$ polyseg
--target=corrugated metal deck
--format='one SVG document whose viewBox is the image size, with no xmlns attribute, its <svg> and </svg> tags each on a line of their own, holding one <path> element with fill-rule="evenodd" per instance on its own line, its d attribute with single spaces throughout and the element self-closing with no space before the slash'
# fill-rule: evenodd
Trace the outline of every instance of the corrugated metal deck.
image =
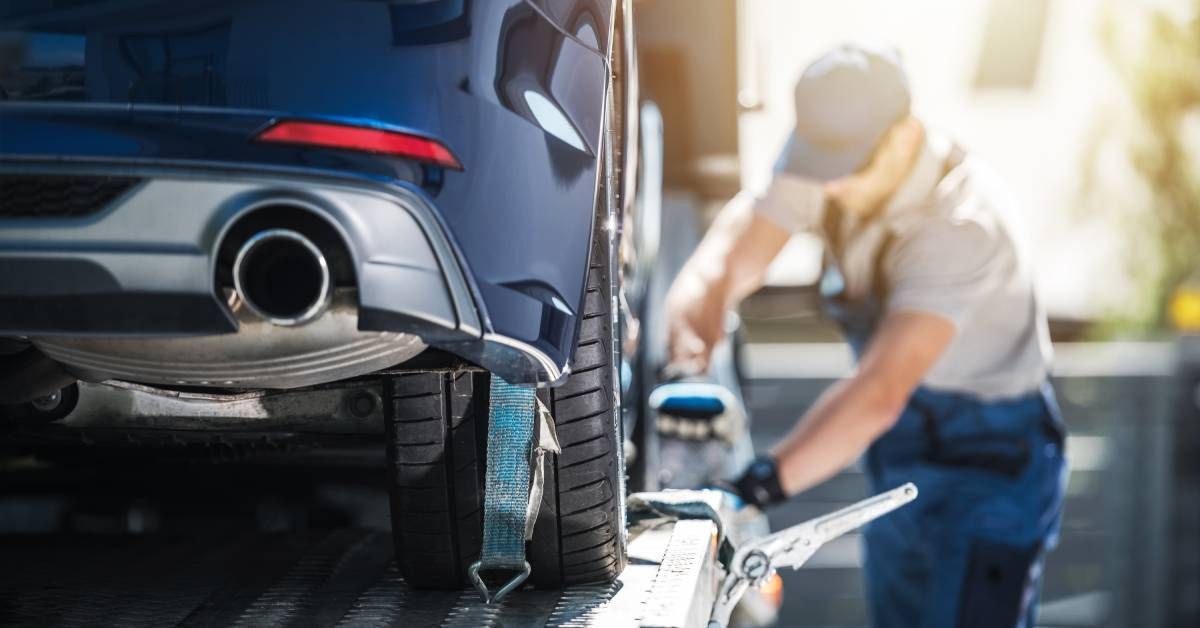
<svg viewBox="0 0 1200 628">
<path fill-rule="evenodd" d="M 303 626 L 307 627 L 594 626 L 703 626 L 716 591 L 715 527 L 707 521 L 685 521 L 647 529 L 631 539 L 629 567 L 615 584 L 554 591 L 521 590 L 494 606 L 483 604 L 475 592 L 427 592 L 408 589 L 393 565 L 389 534 L 360 528 L 274 534 L 246 533 L 176 536 L 170 535 L 0 536 L 0 626 Z"/>
</svg>

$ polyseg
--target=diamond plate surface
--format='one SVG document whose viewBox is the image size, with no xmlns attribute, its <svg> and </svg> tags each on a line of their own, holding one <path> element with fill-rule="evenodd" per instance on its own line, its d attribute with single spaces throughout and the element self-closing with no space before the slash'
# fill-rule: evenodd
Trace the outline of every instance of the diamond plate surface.
<svg viewBox="0 0 1200 628">
<path fill-rule="evenodd" d="M 167 626 L 249 626 L 367 628 L 539 627 L 684 626 L 711 607 L 712 523 L 685 522 L 654 528 L 633 538 L 630 547 L 631 565 L 616 583 L 551 591 L 521 589 L 494 606 L 483 604 L 475 591 L 417 591 L 406 586 L 393 563 L 390 536 L 383 531 L 353 528 L 282 533 L 229 532 L 219 528 L 198 534 L 104 534 L 0 537 L 0 626 L 108 626 L 133 628 Z"/>
</svg>

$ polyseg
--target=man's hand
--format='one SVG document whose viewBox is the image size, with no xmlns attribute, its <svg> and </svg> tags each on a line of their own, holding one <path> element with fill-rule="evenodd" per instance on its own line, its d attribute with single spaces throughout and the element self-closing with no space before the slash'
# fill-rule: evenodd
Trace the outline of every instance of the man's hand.
<svg viewBox="0 0 1200 628">
<path fill-rule="evenodd" d="M 724 207 L 670 288 L 666 301 L 666 309 L 670 365 L 685 373 L 698 375 L 707 372 L 712 351 L 723 336 L 725 313 L 760 286 L 767 267 L 790 238 L 788 231 L 754 211 L 753 198 L 747 194 L 740 194 Z"/>
<path fill-rule="evenodd" d="M 684 273 L 679 275 L 668 293 L 666 304 L 667 326 L 670 368 L 680 375 L 691 376 L 701 375 L 707 372 L 712 351 L 723 335 L 726 306 L 726 296 L 720 288 L 713 288 L 692 273 Z"/>
<path fill-rule="evenodd" d="M 955 325 L 941 316 L 923 312 L 901 310 L 888 313 L 872 337 L 854 375 L 830 387 L 817 401 L 784 440 L 771 451 L 772 457 L 776 462 L 780 481 L 785 493 L 793 495 L 829 478 L 859 457 L 872 442 L 895 424 L 912 393 L 948 347 L 955 335 Z"/>
</svg>

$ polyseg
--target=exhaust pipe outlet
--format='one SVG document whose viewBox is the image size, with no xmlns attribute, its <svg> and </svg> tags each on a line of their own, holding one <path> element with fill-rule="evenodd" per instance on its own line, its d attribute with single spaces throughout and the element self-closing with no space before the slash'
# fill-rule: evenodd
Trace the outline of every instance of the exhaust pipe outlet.
<svg viewBox="0 0 1200 628">
<path fill-rule="evenodd" d="M 253 312 L 273 324 L 283 326 L 298 326 L 310 322 L 323 314 L 330 303 L 333 290 L 331 274 L 327 260 L 319 248 L 310 240 L 298 232 L 287 229 L 273 229 L 260 232 L 246 241 L 238 252 L 233 267 L 234 288 L 241 301 Z"/>
</svg>

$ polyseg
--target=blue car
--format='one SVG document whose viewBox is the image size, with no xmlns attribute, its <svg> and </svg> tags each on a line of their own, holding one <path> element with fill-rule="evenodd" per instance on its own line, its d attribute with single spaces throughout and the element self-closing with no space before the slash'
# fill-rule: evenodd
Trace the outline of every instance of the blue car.
<svg viewBox="0 0 1200 628">
<path fill-rule="evenodd" d="M 629 0 L 0 0 L 0 370 L 1 438 L 43 450 L 67 444 L 170 452 L 220 443 L 235 450 L 350 436 L 386 443 L 397 563 L 411 586 L 458 589 L 479 553 L 489 378 L 540 386 L 539 396 L 554 415 L 563 452 L 548 461 L 545 495 L 528 552 L 535 583 L 547 587 L 613 580 L 624 566 L 623 469 L 619 383 L 622 226 L 634 191 L 637 88 Z"/>
</svg>

